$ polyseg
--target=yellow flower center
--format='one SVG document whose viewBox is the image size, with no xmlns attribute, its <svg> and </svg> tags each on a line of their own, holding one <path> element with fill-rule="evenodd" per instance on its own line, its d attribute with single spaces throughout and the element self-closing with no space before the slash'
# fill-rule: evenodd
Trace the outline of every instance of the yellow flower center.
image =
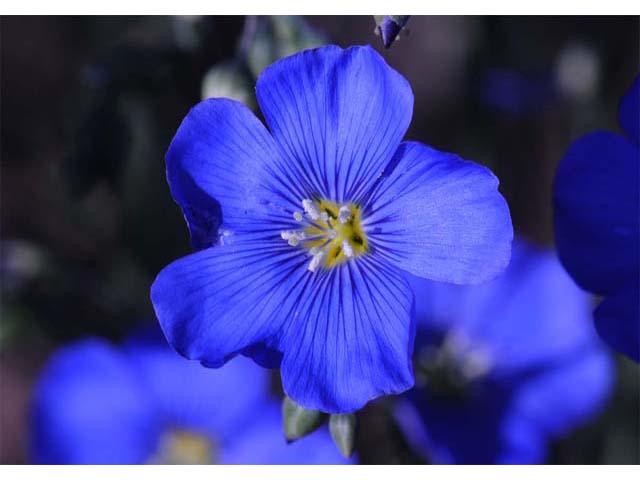
<svg viewBox="0 0 640 480">
<path fill-rule="evenodd" d="M 368 251 L 368 242 L 361 226 L 361 211 L 355 204 L 347 204 L 350 215 L 344 223 L 340 223 L 339 217 L 340 207 L 336 204 L 323 199 L 318 204 L 320 211 L 328 213 L 326 221 L 321 219 L 308 226 L 304 231 L 309 238 L 322 237 L 307 242 L 303 245 L 308 248 L 321 247 L 328 241 L 325 247 L 326 256 L 323 267 L 329 268 L 340 264 L 350 259 L 359 256 Z M 335 231 L 335 238 L 326 238 L 326 231 Z"/>
<path fill-rule="evenodd" d="M 360 207 L 354 203 L 338 204 L 324 199 L 315 201 L 305 199 L 301 202 L 305 213 L 295 212 L 294 218 L 303 224 L 301 229 L 281 232 L 282 238 L 292 246 L 300 246 L 307 249 L 312 258 L 308 268 L 312 273 L 319 267 L 332 268 L 364 254 L 370 250 L 367 238 L 362 226 L 362 212 Z"/>
<path fill-rule="evenodd" d="M 184 430 L 170 430 L 161 436 L 157 450 L 148 461 L 149 464 L 181 465 L 202 464 L 210 464 L 214 463 L 214 459 L 215 450 L 210 440 L 206 437 L 200 434 Z"/>
</svg>

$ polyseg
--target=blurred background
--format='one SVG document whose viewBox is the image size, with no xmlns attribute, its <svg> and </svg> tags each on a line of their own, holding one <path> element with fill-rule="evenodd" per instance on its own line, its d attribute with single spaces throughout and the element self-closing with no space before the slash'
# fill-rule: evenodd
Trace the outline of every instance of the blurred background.
<svg viewBox="0 0 640 480">
<path fill-rule="evenodd" d="M 47 359 L 61 344 L 93 334 L 118 342 L 134 327 L 155 323 L 148 288 L 161 267 L 190 251 L 188 233 L 179 208 L 173 203 L 165 180 L 164 154 L 178 125 L 191 106 L 204 97 L 223 96 L 239 99 L 256 109 L 253 86 L 261 70 L 273 61 L 302 49 L 333 42 L 342 46 L 371 43 L 410 82 L 415 96 L 413 120 L 407 136 L 490 167 L 500 179 L 502 192 L 508 200 L 516 232 L 544 247 L 553 245 L 551 190 L 556 167 L 573 138 L 594 129 L 618 130 L 616 119 L 618 102 L 638 72 L 640 36 L 638 17 L 413 17 L 388 51 L 383 47 L 372 17 L 119 17 L 2 17 L 1 22 L 1 116 L 0 263 L 1 285 L 0 360 L 0 463 L 26 463 L 27 457 L 27 413 L 32 386 Z M 552 445 L 551 463 L 638 463 L 640 459 L 639 366 L 617 357 L 617 387 L 607 410 L 586 426 Z M 417 462 L 386 415 L 373 404 L 363 410 L 357 446 L 361 463 Z"/>
</svg>

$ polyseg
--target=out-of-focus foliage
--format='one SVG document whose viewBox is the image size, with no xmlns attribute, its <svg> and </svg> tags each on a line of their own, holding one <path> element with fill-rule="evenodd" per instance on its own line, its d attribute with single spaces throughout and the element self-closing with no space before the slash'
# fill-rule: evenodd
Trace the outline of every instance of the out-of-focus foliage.
<svg viewBox="0 0 640 480">
<path fill-rule="evenodd" d="M 299 17 L 287 16 L 271 16 L 261 18 L 249 17 L 240 48 L 242 53 L 246 55 L 247 64 L 253 76 L 257 78 L 264 68 L 279 59 L 305 49 L 315 48 L 327 42 L 321 34 L 310 28 L 306 22 Z"/>
<path fill-rule="evenodd" d="M 202 83 L 202 98 L 230 98 L 246 105 L 254 111 L 257 107 L 253 90 L 253 85 L 249 72 L 246 71 L 239 62 L 234 61 L 216 64 L 207 71 Z"/>
</svg>

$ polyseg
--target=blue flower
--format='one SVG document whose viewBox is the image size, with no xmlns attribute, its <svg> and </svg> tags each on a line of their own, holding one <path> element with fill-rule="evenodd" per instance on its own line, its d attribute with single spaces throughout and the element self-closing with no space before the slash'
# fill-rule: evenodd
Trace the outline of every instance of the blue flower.
<svg viewBox="0 0 640 480">
<path fill-rule="evenodd" d="M 413 95 L 407 82 L 370 47 L 341 48 L 330 46 L 289 56 L 265 69 L 256 83 L 257 98 L 270 131 L 242 104 L 225 99 L 209 99 L 192 108 L 178 130 L 167 153 L 167 175 L 172 194 L 182 209 L 198 252 L 173 262 L 158 275 L 150 294 L 159 320 L 169 342 L 180 354 L 217 368 L 239 353 L 250 356 L 263 366 L 280 367 L 284 392 L 303 407 L 334 413 L 355 411 L 377 396 L 402 392 L 414 385 L 411 360 L 414 332 L 411 289 L 401 274 L 403 270 L 435 280 L 465 284 L 485 281 L 501 273 L 509 261 L 512 230 L 507 204 L 497 190 L 498 181 L 488 169 L 415 142 L 401 142 L 412 116 Z"/>
<path fill-rule="evenodd" d="M 594 313 L 596 327 L 602 338 L 613 348 L 638 362 L 640 358 L 640 191 L 640 119 L 640 77 L 636 77 L 634 84 L 622 100 L 619 111 L 619 122 L 626 136 L 601 130 L 582 136 L 571 145 L 558 168 L 554 190 L 556 244 L 561 262 L 577 284 L 586 290 L 605 297 Z"/>
<path fill-rule="evenodd" d="M 505 274 L 482 286 L 467 287 L 439 284 L 416 278 L 411 279 L 417 297 L 416 386 L 397 406 L 396 417 L 410 444 L 433 463 L 485 464 L 492 463 L 537 463 L 543 461 L 549 440 L 563 435 L 587 420 L 603 408 L 612 387 L 614 365 L 589 321 L 590 299 L 575 285 L 551 252 L 541 251 L 521 242 L 514 242 L 512 261 Z"/>
<path fill-rule="evenodd" d="M 211 370 L 181 358 L 164 343 L 143 337 L 130 339 L 122 348 L 97 338 L 83 340 L 64 347 L 55 353 L 42 373 L 34 391 L 30 421 L 31 461 L 42 464 L 90 464 L 197 463 L 248 464 L 345 463 L 325 428 L 288 446 L 284 439 L 279 404 L 268 396 L 269 373 L 244 357 L 234 360 L 225 369 Z"/>
<path fill-rule="evenodd" d="M 481 102 L 486 106 L 500 113 L 510 116 L 521 116 L 539 113 L 550 107 L 558 98 L 552 72 L 530 72 L 524 73 L 514 69 L 496 67 L 488 69 L 484 72 L 480 81 L 479 94 Z"/>
</svg>

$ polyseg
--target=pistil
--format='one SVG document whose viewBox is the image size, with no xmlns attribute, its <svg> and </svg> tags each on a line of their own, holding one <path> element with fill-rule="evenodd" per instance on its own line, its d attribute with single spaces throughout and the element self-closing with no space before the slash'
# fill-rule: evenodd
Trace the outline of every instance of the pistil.
<svg viewBox="0 0 640 480">
<path fill-rule="evenodd" d="M 281 236 L 290 246 L 306 248 L 312 258 L 308 266 L 308 271 L 315 272 L 320 267 L 329 268 L 338 265 L 368 252 L 368 245 L 365 234 L 361 226 L 361 210 L 357 205 L 348 203 L 340 205 L 326 200 L 315 201 L 307 198 L 302 200 L 302 211 L 293 212 L 293 218 L 302 225 L 299 230 L 287 230 L 281 232 Z"/>
</svg>

